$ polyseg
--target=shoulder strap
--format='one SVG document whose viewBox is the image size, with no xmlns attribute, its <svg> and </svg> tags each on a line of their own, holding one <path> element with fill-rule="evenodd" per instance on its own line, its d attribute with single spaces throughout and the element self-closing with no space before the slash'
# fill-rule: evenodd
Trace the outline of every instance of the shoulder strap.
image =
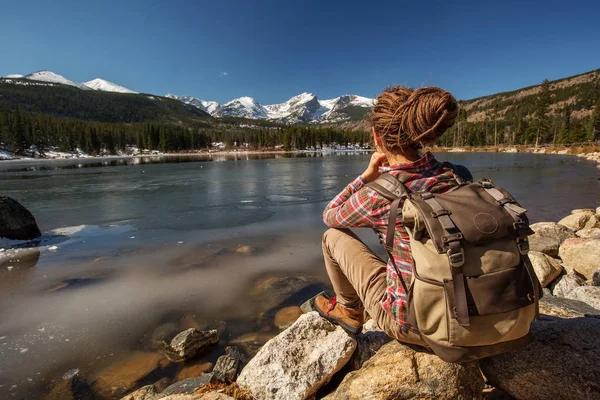
<svg viewBox="0 0 600 400">
<path fill-rule="evenodd" d="M 396 177 L 388 173 L 384 173 L 378 178 L 374 181 L 367 184 L 366 186 L 372 189 L 383 196 L 385 198 L 390 201 L 392 201 L 406 194 L 410 193 L 404 184 L 407 179 L 401 176 Z"/>
</svg>

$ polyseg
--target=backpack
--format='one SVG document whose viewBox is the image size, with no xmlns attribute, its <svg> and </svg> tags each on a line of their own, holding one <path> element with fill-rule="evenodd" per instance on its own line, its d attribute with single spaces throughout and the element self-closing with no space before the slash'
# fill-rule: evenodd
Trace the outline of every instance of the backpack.
<svg viewBox="0 0 600 400">
<path fill-rule="evenodd" d="M 526 212 L 508 192 L 487 179 L 466 183 L 449 168 L 448 180 L 454 179 L 458 185 L 443 194 L 427 191 L 410 193 L 404 184 L 403 176 L 395 177 L 387 172 L 367 185 L 391 202 L 390 217 L 385 241 L 380 236 L 407 296 L 407 322 L 418 330 L 425 343 L 442 359 L 449 362 L 465 362 L 495 355 L 523 346 L 532 340 L 530 325 L 538 316 L 541 287 L 527 254 L 529 249 L 527 236 L 532 234 Z M 402 223 L 409 235 L 413 261 L 413 277 L 407 286 L 394 261 L 393 242 L 399 208 L 402 202 Z"/>
</svg>

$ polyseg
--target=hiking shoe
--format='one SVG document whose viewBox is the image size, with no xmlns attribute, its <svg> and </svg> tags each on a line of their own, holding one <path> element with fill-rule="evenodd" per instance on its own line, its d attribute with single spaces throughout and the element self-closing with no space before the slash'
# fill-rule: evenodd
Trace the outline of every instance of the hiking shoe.
<svg viewBox="0 0 600 400">
<path fill-rule="evenodd" d="M 337 302 L 335 296 L 330 299 L 322 295 L 315 297 L 314 304 L 315 310 L 324 318 L 333 323 L 342 327 L 347 332 L 353 334 L 358 334 L 362 329 L 364 318 L 364 308 L 362 307 L 352 309 L 343 306 Z"/>
</svg>

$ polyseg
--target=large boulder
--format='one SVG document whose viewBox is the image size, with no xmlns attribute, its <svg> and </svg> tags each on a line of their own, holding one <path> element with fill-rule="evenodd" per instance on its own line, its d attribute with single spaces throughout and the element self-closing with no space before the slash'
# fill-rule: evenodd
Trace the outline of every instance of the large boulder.
<svg viewBox="0 0 600 400">
<path fill-rule="evenodd" d="M 575 237 L 575 233 L 571 230 L 563 226 L 553 222 L 541 222 L 530 225 L 530 227 L 535 233 L 529 239 L 539 236 L 553 238 L 557 239 L 561 243 L 567 239 Z"/>
<path fill-rule="evenodd" d="M 499 388 L 517 399 L 537 400 L 554 399 L 600 399 L 600 319 L 592 318 L 583 318 L 563 319 L 546 317 L 546 320 L 536 321 L 532 326 L 534 341 L 528 346 L 496 356 L 480 360 L 481 369 L 491 385 Z"/>
<path fill-rule="evenodd" d="M 583 211 L 585 212 L 581 212 L 569 215 L 559 221 L 558 224 L 564 226 L 573 231 L 577 231 L 583 229 L 586 224 L 590 218 L 594 213 L 587 211 Z"/>
<path fill-rule="evenodd" d="M 588 230 L 593 229 L 600 228 L 600 217 L 599 217 L 594 214 L 591 214 L 588 220 L 583 227 L 582 230 Z"/>
<path fill-rule="evenodd" d="M 546 237 L 538 235 L 533 235 L 529 237 L 529 246 L 531 251 L 535 251 L 543 253 L 549 256 L 554 258 L 558 257 L 558 253 L 561 242 L 556 238 Z"/>
<path fill-rule="evenodd" d="M 374 357 L 367 361 L 360 370 L 352 372 L 347 375 L 331 398 L 336 400 L 365 399 L 377 400 L 406 399 L 475 399 L 481 397 L 484 384 L 477 362 L 460 364 L 448 363 L 431 353 L 393 341 L 383 346 Z"/>
<path fill-rule="evenodd" d="M 566 297 L 574 289 L 585 284 L 585 280 L 576 274 L 572 273 L 561 275 L 553 284 L 552 287 L 552 294 L 555 296 Z"/>
<path fill-rule="evenodd" d="M 600 318 L 600 311 L 581 301 L 554 296 L 545 296 L 540 299 L 540 313 L 543 316 L 549 316 L 563 318 L 570 318 L 591 317 Z"/>
<path fill-rule="evenodd" d="M 41 233 L 34 217 L 27 209 L 15 200 L 7 196 L 0 195 L 0 237 L 16 240 L 31 240 L 40 237 Z"/>
<path fill-rule="evenodd" d="M 542 287 L 546 287 L 560 275 L 563 269 L 559 261 L 540 252 L 530 251 L 528 254 L 529 258 Z"/>
<path fill-rule="evenodd" d="M 567 271 L 576 271 L 581 274 L 587 279 L 591 279 L 593 274 L 600 266 L 600 239 L 585 239 L 577 238 L 575 239 L 568 239 L 560 245 L 559 254 Z"/>
<path fill-rule="evenodd" d="M 600 287 L 596 286 L 580 286 L 571 291 L 566 297 L 572 299 L 582 301 L 600 311 Z"/>
<path fill-rule="evenodd" d="M 379 328 L 374 320 L 370 319 L 364 324 L 362 333 L 356 336 L 357 344 L 357 348 L 350 361 L 351 369 L 359 369 L 368 360 L 374 356 L 381 347 L 392 340 L 386 333 Z"/>
<path fill-rule="evenodd" d="M 334 373 L 338 371 L 348 362 L 356 347 L 356 340 L 341 328 L 334 325 L 322 318 L 314 311 L 301 316 L 293 325 L 265 344 L 243 369 L 237 380 L 238 385 L 249 390 L 254 397 L 265 400 L 276 399 L 302 400 L 314 395 L 319 388 L 330 380 Z"/>
<path fill-rule="evenodd" d="M 576 235 L 581 238 L 594 239 L 600 239 L 600 228 L 585 228 L 576 232 Z"/>
</svg>

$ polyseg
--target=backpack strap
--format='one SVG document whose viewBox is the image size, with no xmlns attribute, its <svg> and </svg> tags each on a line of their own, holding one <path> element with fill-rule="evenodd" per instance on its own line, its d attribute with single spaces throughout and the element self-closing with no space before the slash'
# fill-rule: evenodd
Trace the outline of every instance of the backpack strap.
<svg viewBox="0 0 600 400">
<path fill-rule="evenodd" d="M 393 243 L 395 234 L 396 222 L 398 215 L 398 211 L 400 204 L 408 197 L 410 192 L 404 184 L 409 179 L 401 175 L 396 177 L 388 173 L 384 173 L 374 181 L 370 182 L 366 186 L 372 189 L 391 202 L 391 205 L 385 243 L 383 240 L 379 231 L 374 229 L 375 233 L 379 236 L 381 242 L 386 250 L 400 282 L 407 296 L 408 296 L 408 288 L 395 262 L 393 254 Z"/>
</svg>

